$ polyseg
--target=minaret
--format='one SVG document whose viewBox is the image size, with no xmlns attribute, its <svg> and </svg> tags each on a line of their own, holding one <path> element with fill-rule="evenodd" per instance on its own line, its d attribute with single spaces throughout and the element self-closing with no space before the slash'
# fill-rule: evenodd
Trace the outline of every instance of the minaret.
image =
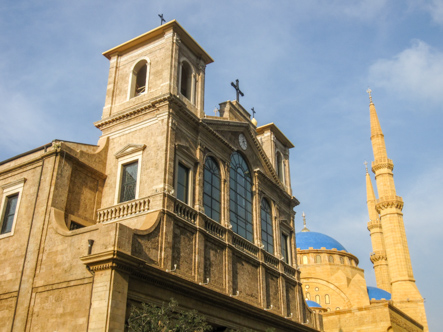
<svg viewBox="0 0 443 332">
<path fill-rule="evenodd" d="M 370 233 L 373 251 L 371 254 L 370 258 L 373 265 L 377 283 L 377 287 L 387 291 L 391 293 L 391 286 L 386 253 L 383 235 L 383 232 L 379 216 L 379 214 L 376 209 L 376 200 L 371 180 L 367 166 L 367 162 L 365 162 L 366 170 L 367 207 L 368 205 L 369 221 L 367 226 Z"/>
<path fill-rule="evenodd" d="M 372 164 L 372 170 L 375 174 L 377 188 L 379 199 L 376 200 L 375 208 L 380 217 L 380 222 L 388 266 L 391 288 L 392 300 L 395 306 L 399 308 L 422 324 L 427 332 L 428 330 L 424 305 L 424 301 L 415 283 L 406 236 L 402 213 L 403 203 L 402 198 L 396 195 L 393 173 L 394 166 L 392 160 L 388 159 L 383 135 L 375 107 L 372 101 L 371 90 L 368 90 L 370 101 L 370 111 L 371 139 L 374 156 L 374 161 Z M 373 247 L 374 253 L 378 247 Z M 370 218 L 374 213 L 370 211 Z"/>
</svg>

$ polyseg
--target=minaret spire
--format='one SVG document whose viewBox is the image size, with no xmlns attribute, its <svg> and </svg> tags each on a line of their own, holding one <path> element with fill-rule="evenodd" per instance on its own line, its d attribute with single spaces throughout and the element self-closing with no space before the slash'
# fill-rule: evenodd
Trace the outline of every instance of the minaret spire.
<svg viewBox="0 0 443 332">
<path fill-rule="evenodd" d="M 380 216 L 380 235 L 383 240 L 388 267 L 391 285 L 392 299 L 395 305 L 424 326 L 424 330 L 428 331 L 426 316 L 423 299 L 415 283 L 406 236 L 402 213 L 403 205 L 403 201 L 401 197 L 397 196 L 393 176 L 394 163 L 388 158 L 384 138 L 373 101 L 370 88 L 368 90 L 370 101 L 369 107 L 370 113 L 371 135 L 371 140 L 374 157 L 374 161 L 372 164 L 372 170 L 375 174 L 377 188 L 379 199 L 375 200 L 375 207 L 376 211 Z M 380 246 L 377 243 L 373 251 Z M 368 209 L 373 209 L 368 202 Z M 372 229 L 370 229 L 372 239 Z M 372 196 L 372 192 L 368 195 Z M 370 215 L 374 213 L 370 211 Z"/>
<path fill-rule="evenodd" d="M 379 216 L 379 214 L 376 209 L 376 199 L 373 188 L 366 161 L 365 160 L 366 174 L 367 204 L 369 217 L 369 219 L 367 226 L 370 233 L 373 251 L 370 257 L 371 261 L 373 264 L 374 272 L 376 277 L 377 287 L 387 291 L 391 293 L 391 286 L 387 259 L 382 228 Z"/>
</svg>

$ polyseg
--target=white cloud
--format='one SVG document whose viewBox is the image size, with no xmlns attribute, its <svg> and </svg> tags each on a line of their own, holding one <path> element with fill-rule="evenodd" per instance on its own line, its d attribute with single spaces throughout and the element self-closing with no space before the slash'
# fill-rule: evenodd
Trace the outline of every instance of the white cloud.
<svg viewBox="0 0 443 332">
<path fill-rule="evenodd" d="M 369 69 L 369 82 L 371 86 L 380 87 L 384 88 L 392 93 L 399 93 L 412 99 L 421 99 L 433 102 L 443 102 L 443 95 L 442 91 L 443 85 L 443 53 L 436 50 L 421 40 L 413 40 L 411 47 L 401 52 L 390 59 L 378 59 Z"/>
<path fill-rule="evenodd" d="M 431 16 L 432 20 L 436 23 L 440 25 L 443 25 L 443 0 L 432 0 L 431 3 L 427 4 L 425 8 L 429 13 Z"/>
</svg>

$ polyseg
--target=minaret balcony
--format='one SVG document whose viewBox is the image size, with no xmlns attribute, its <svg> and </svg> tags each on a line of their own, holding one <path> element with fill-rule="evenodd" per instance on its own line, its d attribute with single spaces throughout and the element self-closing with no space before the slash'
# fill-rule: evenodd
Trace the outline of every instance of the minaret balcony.
<svg viewBox="0 0 443 332">
<path fill-rule="evenodd" d="M 393 161 L 391 159 L 387 158 L 379 158 L 377 159 L 371 163 L 372 171 L 374 173 L 379 170 L 382 169 L 388 169 L 392 171 L 393 171 L 394 167 Z"/>
<path fill-rule="evenodd" d="M 381 223 L 379 219 L 375 219 L 377 220 L 372 220 L 368 222 L 367 227 L 369 231 L 380 229 L 382 228 Z"/>
<path fill-rule="evenodd" d="M 382 262 L 387 261 L 387 259 L 386 252 L 383 250 L 379 250 L 371 253 L 370 258 L 371 262 L 374 264 L 376 264 L 378 262 Z"/>
<path fill-rule="evenodd" d="M 379 212 L 380 211 L 391 208 L 396 208 L 394 209 L 402 210 L 404 205 L 404 203 L 401 197 L 397 196 L 385 196 L 387 197 L 382 197 L 376 200 L 376 208 Z"/>
</svg>

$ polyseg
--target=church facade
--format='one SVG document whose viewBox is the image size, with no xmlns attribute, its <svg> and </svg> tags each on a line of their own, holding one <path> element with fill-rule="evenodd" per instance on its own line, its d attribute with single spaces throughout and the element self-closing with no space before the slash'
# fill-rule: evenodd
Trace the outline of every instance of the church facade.
<svg viewBox="0 0 443 332">
<path fill-rule="evenodd" d="M 373 251 L 370 255 L 376 277 L 377 287 L 367 286 L 363 269 L 358 267 L 358 258 L 351 254 L 336 240 L 322 233 L 312 232 L 307 228 L 304 215 L 304 228 L 297 235 L 297 254 L 306 300 L 313 310 L 322 313 L 325 331 L 339 331 L 343 332 L 366 331 L 428 331 L 424 301 L 415 283 L 402 215 L 403 201 L 396 193 L 393 177 L 393 161 L 388 158 L 384 137 L 372 99 L 370 94 L 370 111 L 371 139 L 374 156 L 372 170 L 375 175 L 379 199 L 376 198 L 369 173 L 366 168 L 367 203 L 369 216 L 367 227 L 370 232 Z"/>
<path fill-rule="evenodd" d="M 94 124 L 102 133 L 97 146 L 57 140 L 0 163 L 1 212 L 0 257 L 0 331 L 124 331 L 131 304 L 146 302 L 160 304 L 174 298 L 183 309 L 197 309 L 218 332 L 229 328 L 247 328 L 262 332 L 271 327 L 277 331 L 317 331 L 323 329 L 321 316 L 307 306 L 303 293 L 295 243 L 293 208 L 300 203 L 291 193 L 289 151 L 294 146 L 273 123 L 257 128 L 257 123 L 237 100 L 220 103 L 219 115 L 209 117 L 204 111 L 205 66 L 214 61 L 176 21 L 172 21 L 103 53 L 110 63 L 106 97 L 102 118 Z"/>
</svg>

